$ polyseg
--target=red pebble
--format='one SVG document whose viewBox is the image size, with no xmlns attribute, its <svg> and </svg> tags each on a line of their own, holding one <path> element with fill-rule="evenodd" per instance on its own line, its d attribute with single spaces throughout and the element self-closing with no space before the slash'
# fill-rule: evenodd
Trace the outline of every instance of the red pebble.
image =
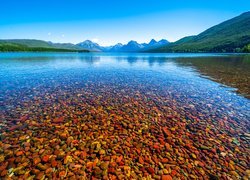
<svg viewBox="0 0 250 180">
<path fill-rule="evenodd" d="M 49 161 L 50 156 L 48 155 L 46 155 L 42 157 L 42 161 L 46 163 L 47 162 Z"/>
<path fill-rule="evenodd" d="M 165 180 L 172 180 L 172 177 L 169 175 L 162 175 L 162 178 L 160 179 Z"/>
<path fill-rule="evenodd" d="M 171 175 L 174 176 L 177 174 L 176 170 L 172 170 Z"/>
<path fill-rule="evenodd" d="M 56 123 L 60 123 L 64 122 L 64 117 L 60 117 L 55 119 L 51 122 Z"/>
<path fill-rule="evenodd" d="M 144 164 L 144 161 L 142 157 L 140 155 L 139 159 L 139 163 Z"/>
<path fill-rule="evenodd" d="M 52 167 L 56 167 L 57 166 L 57 162 L 58 161 L 54 160 L 51 162 Z"/>
<path fill-rule="evenodd" d="M 155 172 L 153 168 L 152 167 L 148 167 L 147 170 L 150 174 L 154 174 Z"/>
</svg>

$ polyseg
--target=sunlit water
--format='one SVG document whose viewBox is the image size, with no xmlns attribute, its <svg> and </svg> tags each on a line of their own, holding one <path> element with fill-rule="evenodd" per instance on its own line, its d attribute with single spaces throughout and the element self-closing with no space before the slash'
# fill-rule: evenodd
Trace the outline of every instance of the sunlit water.
<svg viewBox="0 0 250 180">
<path fill-rule="evenodd" d="M 0 55 L 0 94 L 1 110 L 17 116 L 12 110 L 22 103 L 32 101 L 37 95 L 42 97 L 47 93 L 53 93 L 57 94 L 57 91 L 63 91 L 74 94 L 78 89 L 91 86 L 95 91 L 95 96 L 103 95 L 103 91 L 97 91 L 106 88 L 107 92 L 112 94 L 112 91 L 120 91 L 127 90 L 133 92 L 138 91 L 145 94 L 151 93 L 164 98 L 177 101 L 181 105 L 185 106 L 188 104 L 194 105 L 194 109 L 198 111 L 211 111 L 205 113 L 214 114 L 217 116 L 231 116 L 235 118 L 249 119 L 249 108 L 250 110 L 249 100 L 233 92 L 232 88 L 223 86 L 220 84 L 202 77 L 193 67 L 184 66 L 176 61 L 176 58 L 184 57 L 187 58 L 194 58 L 207 56 L 215 59 L 219 56 L 224 55 L 206 54 L 98 54 L 34 53 L 15 53 L 11 54 L 5 53 Z M 213 110 L 206 107 L 207 103 Z M 116 98 L 114 93 L 113 98 Z M 184 108 L 180 106 L 178 108 Z"/>
<path fill-rule="evenodd" d="M 129 179 L 136 179 L 144 177 L 159 179 L 174 177 L 216 179 L 216 178 L 229 179 L 247 176 L 249 167 L 249 157 L 250 123 L 250 101 L 242 95 L 236 92 L 235 86 L 244 89 L 238 92 L 248 93 L 249 88 L 245 85 L 249 77 L 248 71 L 243 70 L 249 65 L 243 63 L 242 56 L 238 55 L 198 54 L 95 54 L 57 53 L 2 53 L 0 58 L 0 159 L 1 177 L 17 178 L 58 179 L 65 175 L 72 179 L 110 178 Z M 235 79 L 238 83 L 241 79 L 239 75 L 245 77 L 243 84 L 230 87 L 226 85 L 236 81 L 223 81 L 229 78 Z M 220 64 L 219 73 L 210 70 L 215 70 Z M 234 66 L 237 76 L 231 76 L 234 72 Z M 223 67 L 231 67 L 225 71 Z"/>
</svg>

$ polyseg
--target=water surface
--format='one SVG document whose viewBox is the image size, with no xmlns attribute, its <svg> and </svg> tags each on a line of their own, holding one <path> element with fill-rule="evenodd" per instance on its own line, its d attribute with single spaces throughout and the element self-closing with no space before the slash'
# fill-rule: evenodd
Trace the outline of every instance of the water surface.
<svg viewBox="0 0 250 180">
<path fill-rule="evenodd" d="M 249 126 L 250 113 L 249 88 L 249 56 L 221 54 L 109 54 L 45 53 L 1 53 L 0 58 L 0 130 L 2 141 L 2 146 L 6 148 L 2 153 L 6 162 L 9 162 L 2 176 L 37 176 L 56 177 L 70 171 L 72 177 L 90 176 L 101 177 L 144 177 L 148 176 L 156 178 L 166 174 L 176 177 L 198 177 L 202 175 L 208 177 L 234 177 L 243 176 L 249 165 Z M 47 154 L 52 155 L 49 162 L 43 161 L 39 167 L 33 161 L 34 157 L 41 157 Z M 104 168 L 94 168 L 92 163 L 96 161 L 103 163 L 117 162 Z M 20 156 L 30 163 L 18 170 L 23 163 L 20 159 L 12 163 L 11 158 Z M 53 166 L 52 173 L 48 173 L 40 166 L 51 167 L 51 161 L 56 161 L 58 165 Z M 232 161 L 234 168 L 226 165 Z M 31 169 L 38 169 L 38 171 L 27 172 Z M 85 152 L 84 157 L 80 156 L 81 152 Z M 118 168 L 122 168 L 117 172 L 113 172 Z M 24 155 L 22 151 L 30 153 Z M 75 171 L 76 167 L 82 171 Z M 162 166 L 157 163 L 162 161 Z"/>
</svg>

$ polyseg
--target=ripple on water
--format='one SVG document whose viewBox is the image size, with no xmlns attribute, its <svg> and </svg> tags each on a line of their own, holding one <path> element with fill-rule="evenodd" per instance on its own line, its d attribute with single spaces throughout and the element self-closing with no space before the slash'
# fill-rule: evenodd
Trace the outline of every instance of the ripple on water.
<svg viewBox="0 0 250 180">
<path fill-rule="evenodd" d="M 235 93 L 233 89 L 203 77 L 198 66 L 182 64 L 186 59 L 180 61 L 180 56 L 188 57 L 188 54 L 181 55 L 157 54 L 83 54 L 21 53 L 21 54 L 0 54 L 0 146 L 0 167 L 1 177 L 26 178 L 33 176 L 37 178 L 58 178 L 62 176 L 73 178 L 116 178 L 125 179 L 145 177 L 168 179 L 181 177 L 192 178 L 197 178 L 202 176 L 206 178 L 236 178 L 249 176 L 249 144 L 250 136 L 249 131 L 250 107 L 249 100 Z M 208 53 L 209 58 L 213 63 L 216 56 Z M 202 61 L 204 55 L 193 55 L 191 59 L 199 57 Z"/>
</svg>

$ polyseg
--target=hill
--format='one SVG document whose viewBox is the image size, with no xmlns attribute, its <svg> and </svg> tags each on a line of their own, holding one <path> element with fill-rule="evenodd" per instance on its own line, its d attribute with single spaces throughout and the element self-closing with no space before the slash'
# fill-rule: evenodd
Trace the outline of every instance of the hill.
<svg viewBox="0 0 250 180">
<path fill-rule="evenodd" d="M 175 42 L 162 47 L 149 50 L 151 52 L 250 52 L 250 11 L 229 20 L 212 27 L 201 33 L 196 36 L 191 36 L 183 38 Z"/>
<path fill-rule="evenodd" d="M 56 43 L 48 42 L 40 40 L 24 39 L 12 39 L 10 40 L 0 40 L 0 52 L 5 52 L 24 51 L 38 51 L 61 52 L 89 52 L 89 51 L 79 47 L 77 47 L 73 44 L 67 43 Z"/>
</svg>

